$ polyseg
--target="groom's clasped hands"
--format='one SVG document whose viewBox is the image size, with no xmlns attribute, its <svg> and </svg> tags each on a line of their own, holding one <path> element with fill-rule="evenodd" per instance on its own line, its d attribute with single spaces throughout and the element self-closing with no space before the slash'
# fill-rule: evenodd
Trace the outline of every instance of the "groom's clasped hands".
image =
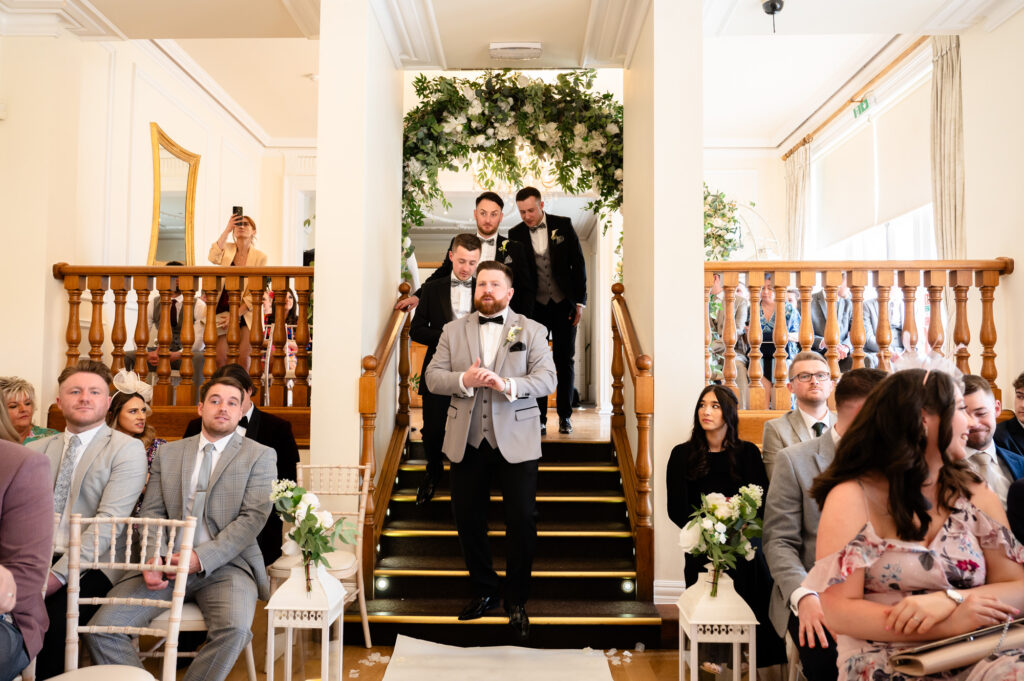
<svg viewBox="0 0 1024 681">
<path fill-rule="evenodd" d="M 493 371 L 482 366 L 481 359 L 478 357 L 471 366 L 466 371 L 463 377 L 463 383 L 468 388 L 472 388 L 487 387 L 502 393 L 505 389 L 505 380 Z"/>
</svg>

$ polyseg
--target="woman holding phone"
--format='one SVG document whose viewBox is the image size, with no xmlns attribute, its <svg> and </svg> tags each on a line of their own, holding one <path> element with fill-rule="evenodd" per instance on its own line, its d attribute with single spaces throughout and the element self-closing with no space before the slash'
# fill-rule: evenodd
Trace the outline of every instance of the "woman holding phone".
<svg viewBox="0 0 1024 681">
<path fill-rule="evenodd" d="M 241 207 L 236 207 L 223 232 L 218 240 L 212 244 L 208 257 L 212 264 L 222 266 L 257 267 L 267 265 L 267 255 L 254 247 L 256 236 L 256 225 L 251 217 L 243 215 Z M 243 282 L 243 289 L 239 306 L 240 343 L 239 348 L 239 364 L 247 368 L 249 363 L 250 353 L 249 329 L 252 324 L 250 282 L 247 277 Z M 229 310 L 228 293 L 221 285 L 216 309 L 218 338 L 216 348 L 216 362 L 218 368 L 227 363 L 227 334 L 229 322 Z M 228 235 L 233 235 L 233 242 L 228 241 Z"/>
</svg>

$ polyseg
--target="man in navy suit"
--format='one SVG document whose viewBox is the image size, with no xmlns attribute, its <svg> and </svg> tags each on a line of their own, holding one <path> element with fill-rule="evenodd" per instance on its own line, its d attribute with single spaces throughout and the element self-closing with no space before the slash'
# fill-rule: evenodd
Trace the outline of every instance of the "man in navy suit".
<svg viewBox="0 0 1024 681">
<path fill-rule="evenodd" d="M 532 313 L 526 315 L 547 327 L 552 343 L 553 357 L 557 374 L 557 389 L 556 402 L 560 433 L 572 433 L 571 419 L 574 384 L 574 360 L 576 332 L 587 297 L 586 267 L 579 239 L 569 218 L 546 213 L 540 193 L 535 187 L 525 187 L 516 194 L 516 202 L 522 221 L 509 231 L 509 239 L 521 243 L 533 262 L 535 305 Z M 541 414 L 541 431 L 546 433 L 546 396 L 537 398 Z"/>
<path fill-rule="evenodd" d="M 964 379 L 964 400 L 968 411 L 973 417 L 976 424 L 969 429 L 967 444 L 967 461 L 998 495 L 1005 507 L 1007 503 L 1007 494 L 1010 486 L 1015 480 L 1024 477 L 1024 456 L 1000 446 L 993 439 L 996 428 L 996 418 L 1001 412 L 1001 404 L 995 397 L 987 380 L 979 376 L 967 375 Z"/>
<path fill-rule="evenodd" d="M 1013 384 L 1015 392 L 1014 417 L 999 424 L 996 428 L 994 438 L 997 445 L 1024 457 L 1024 371 L 1016 379 Z"/>
</svg>

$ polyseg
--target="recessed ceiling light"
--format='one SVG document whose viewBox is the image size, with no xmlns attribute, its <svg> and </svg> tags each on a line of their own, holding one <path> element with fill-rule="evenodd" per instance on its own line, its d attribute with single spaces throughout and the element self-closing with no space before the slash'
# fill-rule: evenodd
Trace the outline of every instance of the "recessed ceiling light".
<svg viewBox="0 0 1024 681">
<path fill-rule="evenodd" d="M 542 52 L 542 43 L 538 42 L 492 42 L 489 46 L 490 57 L 494 59 L 519 60 L 528 60 L 541 58 Z"/>
</svg>

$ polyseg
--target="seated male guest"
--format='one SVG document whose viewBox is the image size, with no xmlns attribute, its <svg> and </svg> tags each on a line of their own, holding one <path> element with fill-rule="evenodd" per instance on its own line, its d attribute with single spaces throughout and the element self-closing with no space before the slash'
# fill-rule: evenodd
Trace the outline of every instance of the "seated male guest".
<svg viewBox="0 0 1024 681">
<path fill-rule="evenodd" d="M 255 387 L 247 371 L 237 364 L 227 364 L 214 372 L 210 379 L 229 377 L 237 381 L 243 388 L 242 416 L 235 430 L 242 436 L 274 450 L 276 455 L 277 478 L 295 480 L 300 458 L 291 423 L 287 420 L 256 408 L 251 398 L 255 391 Z M 271 513 L 257 539 L 266 564 L 270 564 L 280 557 L 283 540 L 283 524 L 277 513 Z M 183 437 L 190 437 L 200 434 L 202 426 L 202 418 L 196 418 L 189 423 Z"/>
<path fill-rule="evenodd" d="M 774 582 L 769 608 L 770 621 L 781 638 L 788 630 L 798 648 L 804 676 L 810 681 L 834 681 L 838 675 L 836 645 L 826 627 L 819 595 L 800 586 L 814 562 L 820 509 L 807 494 L 813 482 L 833 461 L 838 441 L 852 423 L 873 388 L 887 376 L 884 371 L 863 368 L 849 371 L 840 379 L 835 392 L 837 412 L 835 425 L 822 436 L 784 448 L 778 454 L 765 502 L 763 550 Z"/>
<path fill-rule="evenodd" d="M 412 340 L 427 346 L 422 368 L 428 367 L 433 357 L 444 326 L 450 321 L 462 318 L 473 311 L 473 293 L 474 275 L 480 255 L 480 240 L 472 234 L 458 234 L 453 240 L 447 259 L 452 265 L 450 278 L 429 280 L 418 291 L 421 302 L 411 324 L 410 335 Z M 423 408 L 423 442 L 427 460 L 426 473 L 417 493 L 416 505 L 422 505 L 431 500 L 437 484 L 443 472 L 444 455 L 442 451 L 450 396 L 446 394 L 437 395 L 430 391 L 425 380 L 420 380 L 419 387 Z"/>
<path fill-rule="evenodd" d="M 802 351 L 795 356 L 789 368 L 789 379 L 787 386 L 795 398 L 797 407 L 785 415 L 765 422 L 762 440 L 762 457 L 770 479 L 772 475 L 775 457 L 778 451 L 788 446 L 820 436 L 834 424 L 836 416 L 828 409 L 827 400 L 833 386 L 828 366 L 821 354 L 810 351 Z"/>
<path fill-rule="evenodd" d="M 39 522 L 52 503 L 49 463 L 45 455 L 0 439 L 0 681 L 9 681 L 20 673 L 40 650 L 48 621 L 41 591 L 52 559 L 52 524 Z"/>
<path fill-rule="evenodd" d="M 141 440 L 111 429 L 104 423 L 111 399 L 108 386 L 111 381 L 109 369 L 103 363 L 82 359 L 76 364 L 60 373 L 57 402 L 66 422 L 65 432 L 29 443 L 29 447 L 48 456 L 53 487 L 53 508 L 61 517 L 53 545 L 53 565 L 48 578 L 45 603 L 50 624 L 45 634 L 42 651 L 37 660 L 37 678 L 44 679 L 63 673 L 66 626 L 68 519 L 70 515 L 118 517 L 130 516 L 146 483 L 147 459 Z M 110 590 L 112 573 L 87 569 L 80 576 L 80 598 L 103 596 Z M 91 527 L 82 534 L 82 562 L 93 560 L 95 528 Z M 111 536 L 100 532 L 96 551 L 101 555 L 109 551 Z M 50 515 L 38 507 L 36 524 L 50 525 Z M 81 605 L 80 611 L 83 622 L 97 609 L 90 605 Z"/>
<path fill-rule="evenodd" d="M 153 464 L 140 516 L 177 519 L 196 516 L 195 548 L 191 556 L 185 600 L 197 603 L 208 626 L 207 641 L 185 674 L 185 680 L 224 680 L 252 636 L 251 627 L 257 599 L 269 598 L 269 581 L 257 539 L 271 510 L 270 493 L 275 471 L 275 451 L 235 432 L 242 413 L 245 391 L 240 382 L 226 376 L 210 380 L 201 387 L 198 411 L 202 420 L 201 434 L 164 445 Z M 96 663 L 142 666 L 128 634 L 86 634 L 84 643 Z M 146 571 L 125 576 L 111 591 L 111 596 L 152 600 L 169 600 L 173 587 L 162 573 Z M 161 607 L 104 605 L 89 623 L 101 626 L 142 626 L 162 611 Z M 160 548 L 169 564 L 177 564 L 177 546 Z M 156 541 L 155 531 L 149 541 Z"/>
<path fill-rule="evenodd" d="M 1014 417 L 999 424 L 996 428 L 994 438 L 997 444 L 1004 449 L 1015 453 L 1024 456 L 1024 371 L 1014 380 L 1013 387 L 1015 392 Z"/>
<path fill-rule="evenodd" d="M 169 318 L 171 330 L 171 338 L 169 360 L 173 370 L 179 370 L 182 355 L 181 334 L 184 321 L 184 298 L 178 286 L 177 277 L 173 277 L 171 283 L 174 293 L 170 301 Z M 149 339 L 145 354 L 150 371 L 156 368 L 159 360 L 158 351 L 158 341 L 159 327 L 162 310 L 162 303 L 160 293 L 155 291 L 150 300 L 150 314 Z M 205 346 L 203 340 L 205 329 L 206 307 L 201 295 L 195 297 L 191 323 L 193 327 L 193 354 L 199 356 Z M 135 368 L 135 358 L 137 350 L 127 351 L 125 358 L 126 366 L 130 369 Z M 172 261 L 167 263 L 167 267 L 184 266 L 182 262 Z"/>
<path fill-rule="evenodd" d="M 1007 496 L 1007 514 L 1010 528 L 1018 541 L 1024 543 L 1024 479 L 1016 481 L 1010 485 Z"/>
<path fill-rule="evenodd" d="M 969 428 L 966 451 L 968 463 L 996 494 L 1006 507 L 1009 486 L 1017 479 L 1024 477 L 1024 455 L 998 445 L 993 438 L 996 427 L 996 419 L 1001 410 L 1001 402 L 995 398 L 989 382 L 980 376 L 966 375 L 964 379 L 964 400 L 967 411 L 974 418 L 974 424 Z"/>
</svg>

